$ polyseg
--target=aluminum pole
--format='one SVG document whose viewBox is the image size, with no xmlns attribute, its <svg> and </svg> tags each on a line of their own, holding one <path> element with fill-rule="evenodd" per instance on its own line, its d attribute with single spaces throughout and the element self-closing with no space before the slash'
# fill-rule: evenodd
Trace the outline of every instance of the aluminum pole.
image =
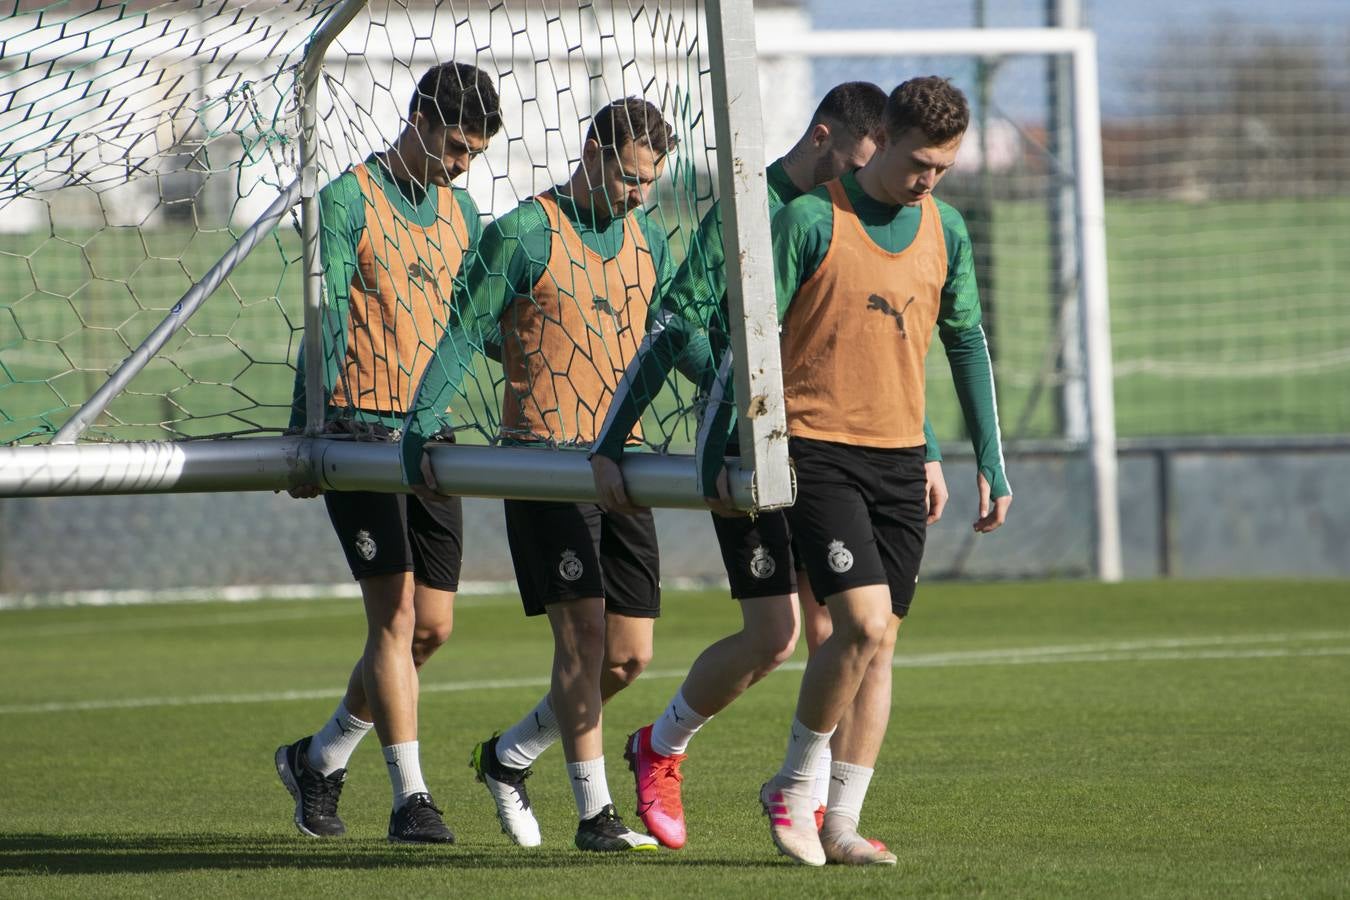
<svg viewBox="0 0 1350 900">
<path fill-rule="evenodd" d="M 326 490 L 400 492 L 408 490 L 402 481 L 399 447 L 392 443 L 292 436 L 288 437 L 168 442 L 97 443 L 0 447 L 0 498 L 17 497 L 278 490 L 310 481 L 310 460 L 317 461 L 317 477 Z M 455 495 L 586 502 L 596 500 L 590 466 L 584 452 L 440 444 L 431 444 L 427 451 L 442 492 Z M 622 463 L 631 498 L 641 505 L 705 509 L 692 458 L 634 453 Z M 738 472 L 732 483 L 735 501 L 749 506 L 751 499 L 750 473 Z"/>
</svg>

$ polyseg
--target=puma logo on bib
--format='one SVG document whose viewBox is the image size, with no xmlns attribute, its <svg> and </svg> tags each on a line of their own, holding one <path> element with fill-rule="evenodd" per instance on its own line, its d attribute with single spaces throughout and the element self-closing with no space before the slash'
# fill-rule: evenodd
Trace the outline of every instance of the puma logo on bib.
<svg viewBox="0 0 1350 900">
<path fill-rule="evenodd" d="M 874 292 L 868 299 L 868 309 L 882 312 L 895 320 L 902 338 L 908 341 L 908 336 L 904 320 L 904 314 L 915 300 L 912 295 L 901 310 L 897 310 L 884 298 Z"/>
</svg>

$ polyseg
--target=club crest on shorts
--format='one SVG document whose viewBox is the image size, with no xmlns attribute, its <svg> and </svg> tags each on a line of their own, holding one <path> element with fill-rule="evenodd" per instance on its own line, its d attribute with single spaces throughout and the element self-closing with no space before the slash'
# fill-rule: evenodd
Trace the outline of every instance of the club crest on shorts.
<svg viewBox="0 0 1350 900">
<path fill-rule="evenodd" d="M 565 549 L 562 553 L 558 569 L 559 573 L 565 580 L 574 582 L 580 579 L 584 571 L 584 565 L 573 550 Z"/>
<path fill-rule="evenodd" d="M 854 558 L 852 552 L 846 549 L 842 540 L 833 540 L 828 546 L 828 564 L 835 573 L 842 574 L 849 571 L 853 567 Z"/>
<path fill-rule="evenodd" d="M 776 572 L 776 563 L 765 547 L 761 545 L 754 549 L 749 565 L 750 572 L 754 578 L 762 580 L 770 578 Z"/>
<path fill-rule="evenodd" d="M 368 531 L 363 529 L 357 532 L 354 542 L 355 548 L 358 554 L 363 560 L 368 561 L 372 560 L 376 554 L 377 550 L 376 543 Z"/>
</svg>

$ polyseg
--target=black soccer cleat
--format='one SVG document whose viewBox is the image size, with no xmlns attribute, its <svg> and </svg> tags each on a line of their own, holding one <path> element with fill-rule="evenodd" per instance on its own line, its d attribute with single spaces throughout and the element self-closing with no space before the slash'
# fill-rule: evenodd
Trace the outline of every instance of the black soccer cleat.
<svg viewBox="0 0 1350 900">
<path fill-rule="evenodd" d="M 391 843 L 453 844 L 455 839 L 453 834 L 444 822 L 441 810 L 435 806 L 429 793 L 413 794 L 401 807 L 391 813 L 388 838 Z"/>
<path fill-rule="evenodd" d="M 653 837 L 630 830 L 621 820 L 612 804 L 605 806 L 596 816 L 580 821 L 575 838 L 575 845 L 580 851 L 613 852 L 657 849 L 659 845 Z"/>
<path fill-rule="evenodd" d="M 281 780 L 295 801 L 294 822 L 300 833 L 312 837 L 335 837 L 346 834 L 345 825 L 337 815 L 337 807 L 346 776 L 346 769 L 340 769 L 326 776 L 311 767 L 306 756 L 312 738 L 307 736 L 292 744 L 279 747 L 275 755 L 276 769 Z"/>
</svg>

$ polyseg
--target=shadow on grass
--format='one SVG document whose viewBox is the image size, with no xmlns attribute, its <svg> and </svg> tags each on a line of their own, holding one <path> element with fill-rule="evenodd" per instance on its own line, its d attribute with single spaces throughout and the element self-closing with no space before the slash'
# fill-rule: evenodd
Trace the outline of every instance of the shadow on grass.
<svg viewBox="0 0 1350 900">
<path fill-rule="evenodd" d="M 175 836 L 147 834 L 20 834 L 0 834 L 0 880 L 7 876 L 146 873 L 212 870 L 294 869 L 391 869 L 441 868 L 535 870 L 622 865 L 666 865 L 752 868 L 784 865 L 779 861 L 748 862 L 744 859 L 710 859 L 664 851 L 609 855 L 585 853 L 569 848 L 522 848 L 493 846 L 401 846 L 370 839 L 338 839 L 330 841 L 202 833 Z"/>
</svg>

